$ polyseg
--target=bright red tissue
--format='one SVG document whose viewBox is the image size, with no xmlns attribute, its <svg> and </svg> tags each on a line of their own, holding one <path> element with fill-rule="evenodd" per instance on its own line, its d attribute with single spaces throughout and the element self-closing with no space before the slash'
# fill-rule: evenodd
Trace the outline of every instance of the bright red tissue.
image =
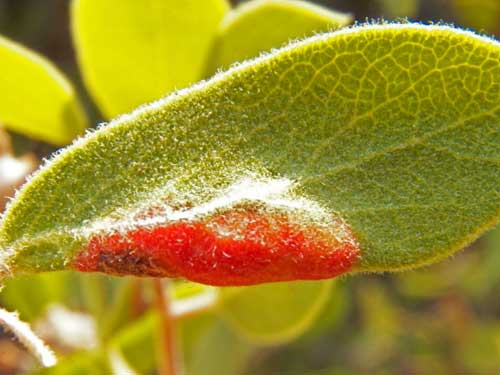
<svg viewBox="0 0 500 375">
<path fill-rule="evenodd" d="M 325 229 L 313 225 L 307 226 L 293 222 L 285 215 L 260 213 L 254 210 L 235 210 L 214 216 L 204 221 L 180 221 L 151 228 L 136 229 L 125 234 L 113 234 L 107 237 L 98 236 L 91 238 L 86 248 L 76 258 L 72 266 L 77 270 L 87 272 L 102 272 L 114 275 L 133 275 L 138 276 L 184 278 L 192 281 L 215 286 L 239 286 L 281 281 L 327 279 L 348 271 L 359 257 L 359 250 L 351 232 L 345 234 L 346 240 L 341 242 Z"/>
</svg>

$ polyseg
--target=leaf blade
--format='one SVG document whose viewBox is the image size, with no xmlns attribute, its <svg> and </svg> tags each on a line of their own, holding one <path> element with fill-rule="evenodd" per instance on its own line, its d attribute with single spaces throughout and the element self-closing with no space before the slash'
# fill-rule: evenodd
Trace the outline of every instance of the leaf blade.
<svg viewBox="0 0 500 375">
<path fill-rule="evenodd" d="M 344 218 L 357 236 L 363 254 L 356 270 L 396 270 L 417 266 L 449 255 L 498 222 L 500 199 L 497 188 L 500 184 L 498 172 L 500 135 L 499 126 L 500 49 L 498 42 L 450 27 L 401 24 L 357 27 L 315 37 L 235 68 L 208 82 L 183 91 L 119 119 L 62 154 L 23 190 L 7 214 L 0 233 L 2 245 L 23 249 L 10 264 L 20 270 L 42 270 L 59 261 L 54 268 L 62 267 L 85 241 L 71 230 L 93 230 L 100 225 L 110 225 L 173 198 L 180 207 L 187 202 L 197 208 L 216 198 L 227 197 L 227 188 L 235 187 L 242 177 L 257 176 L 271 184 L 283 178 L 297 181 L 299 197 L 309 198 Z M 58 201 L 57 214 L 51 214 L 52 206 L 34 214 L 31 210 L 33 203 Z M 87 184 L 74 185 L 75 174 L 83 181 L 96 180 L 106 184 L 90 191 Z M 67 251 L 44 261 L 44 251 L 66 245 Z M 78 214 L 74 215 L 73 197 L 81 197 Z M 57 191 L 72 191 L 70 196 L 60 198 Z M 41 235 L 39 245 L 33 242 L 33 235 Z M 50 214 L 51 224 L 40 218 Z M 135 163 L 130 163 L 130 155 L 136 155 Z"/>
</svg>

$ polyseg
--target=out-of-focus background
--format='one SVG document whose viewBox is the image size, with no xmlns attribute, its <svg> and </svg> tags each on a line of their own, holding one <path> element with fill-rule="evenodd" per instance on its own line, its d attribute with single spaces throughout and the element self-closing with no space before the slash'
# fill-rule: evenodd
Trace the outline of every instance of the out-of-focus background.
<svg viewBox="0 0 500 375">
<path fill-rule="evenodd" d="M 226 337 L 206 338 L 199 351 L 203 352 L 217 340 L 226 340 L 227 346 L 220 348 L 218 357 L 198 359 L 206 365 L 206 374 L 233 375 L 217 369 L 217 362 L 232 361 L 239 363 L 233 368 L 234 374 L 285 375 L 314 374 L 456 374 L 460 373 L 483 374 L 500 374 L 500 229 L 487 234 L 468 249 L 437 265 L 401 274 L 367 275 L 337 280 L 330 303 L 312 328 L 300 338 L 284 345 L 252 346 L 243 341 L 236 344 Z M 95 123 L 102 119 L 83 88 L 76 64 L 69 31 L 68 0 L 0 0 L 0 34 L 7 36 L 47 56 L 75 82 Z M 341 11 L 351 13 L 357 21 L 384 18 L 388 19 L 407 18 L 424 22 L 442 22 L 455 24 L 491 35 L 500 36 L 500 0 L 320 0 L 314 2 Z M 0 374 L 17 374 L 29 370 L 31 363 L 21 347 L 14 343 L 4 334 L 0 340 Z M 37 304 L 36 295 L 30 300 L 16 299 L 11 292 L 0 294 L 0 300 L 8 306 L 22 310 L 26 319 L 35 321 L 45 304 Z M 12 134 L 16 150 L 31 150 L 39 157 L 46 156 L 52 150 L 49 146 Z M 95 279 L 89 278 L 67 293 L 74 294 L 68 298 L 74 311 L 78 311 L 80 304 L 77 300 L 89 286 L 95 286 Z M 53 289 L 57 282 L 33 278 L 16 288 L 19 294 L 26 293 L 46 282 Z M 46 293 L 58 294 L 52 289 Z M 83 325 L 89 322 L 75 320 Z M 72 350 L 68 344 L 67 353 Z"/>
</svg>

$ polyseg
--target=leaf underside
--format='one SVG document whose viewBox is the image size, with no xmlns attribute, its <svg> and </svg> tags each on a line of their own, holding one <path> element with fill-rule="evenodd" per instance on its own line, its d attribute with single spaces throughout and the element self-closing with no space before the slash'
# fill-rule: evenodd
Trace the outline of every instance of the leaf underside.
<svg viewBox="0 0 500 375">
<path fill-rule="evenodd" d="M 55 270 L 69 267 L 75 254 L 94 236 L 133 229 L 146 213 L 159 220 L 206 207 L 208 202 L 224 202 L 244 180 L 250 185 L 261 182 L 264 190 L 277 181 L 292 181 L 292 191 L 276 198 L 305 202 L 343 220 L 351 228 L 361 249 L 361 257 L 354 270 L 398 270 L 429 263 L 462 248 L 498 222 L 500 202 L 500 50 L 498 42 L 446 26 L 391 24 L 360 26 L 313 37 L 234 68 L 210 80 L 121 117 L 71 146 L 51 161 L 24 187 L 6 213 L 0 231 L 0 245 L 12 273 Z M 243 195 L 244 203 L 256 204 L 251 195 Z M 321 220 L 315 211 L 303 220 Z"/>
</svg>

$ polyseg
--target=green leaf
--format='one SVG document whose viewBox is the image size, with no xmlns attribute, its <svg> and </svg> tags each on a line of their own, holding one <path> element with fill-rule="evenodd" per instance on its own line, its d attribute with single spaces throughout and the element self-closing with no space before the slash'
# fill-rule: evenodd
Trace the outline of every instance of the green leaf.
<svg viewBox="0 0 500 375">
<path fill-rule="evenodd" d="M 221 298 L 219 309 L 221 316 L 227 320 L 239 333 L 256 343 L 271 344 L 282 343 L 293 339 L 305 332 L 314 322 L 328 301 L 332 285 L 332 280 L 318 282 L 304 282 L 276 283 L 240 288 L 224 288 L 220 290 Z"/>
<path fill-rule="evenodd" d="M 30 374 L 34 375 L 70 375 L 105 374 L 111 374 L 112 372 L 108 362 L 107 355 L 103 352 L 95 350 L 95 351 L 82 352 L 66 357 L 55 366 L 41 369 Z"/>
<path fill-rule="evenodd" d="M 357 336 L 357 347 L 359 351 L 357 358 L 359 358 L 360 363 L 369 364 L 374 368 L 393 360 L 394 356 L 401 344 L 401 339 L 399 339 L 407 329 L 403 321 L 403 313 L 401 308 L 391 299 L 385 286 L 375 278 L 362 280 L 362 286 L 357 290 L 358 306 L 361 321 L 363 322 L 363 328 L 356 332 Z"/>
<path fill-rule="evenodd" d="M 124 278 L 122 282 L 118 284 L 112 292 L 113 298 L 107 307 L 106 314 L 101 317 L 99 332 L 104 341 L 110 338 L 116 332 L 134 320 L 139 312 L 134 311 L 139 310 L 136 304 L 140 303 L 141 289 L 141 281 L 135 278 Z"/>
<path fill-rule="evenodd" d="M 281 46 L 294 39 L 311 35 L 315 32 L 327 31 L 349 24 L 352 20 L 350 15 L 332 11 L 325 8 L 301 1 L 265 0 L 255 0 L 245 2 L 227 14 L 220 27 L 215 45 L 211 64 L 213 73 L 218 67 L 226 68 L 235 62 L 258 56 L 261 52 L 270 50 Z"/>
<path fill-rule="evenodd" d="M 245 374 L 244 367 L 252 351 L 252 347 L 238 337 L 222 322 L 216 320 L 212 325 L 199 336 L 197 341 L 192 350 L 191 356 L 186 363 L 186 373 L 192 375 L 208 375 L 231 374 Z"/>
<path fill-rule="evenodd" d="M 44 314 L 47 307 L 53 303 L 60 303 L 64 302 L 69 292 L 68 285 L 70 277 L 69 273 L 64 272 L 56 273 L 22 276 L 10 279 L 4 281 L 4 287 L 1 292 L 0 296 L 3 306 L 10 310 L 14 310 L 18 312 L 22 320 L 31 322 L 40 317 Z"/>
<path fill-rule="evenodd" d="M 193 362 L 197 362 L 200 355 L 204 355 L 203 348 L 205 348 L 205 352 L 209 351 L 210 345 L 205 345 L 206 337 L 214 330 L 214 326 L 220 321 L 213 313 L 197 314 L 185 319 L 180 320 L 178 324 L 178 335 L 181 345 L 179 351 L 182 355 L 182 362 L 185 368 L 189 369 L 188 373 L 192 372 L 191 365 Z"/>
<path fill-rule="evenodd" d="M 314 37 L 235 68 L 207 82 L 175 94 L 114 121 L 59 154 L 21 190 L 5 214 L 0 231 L 0 245 L 5 263 L 13 273 L 71 268 L 73 258 L 93 236 L 150 225 L 210 214 L 245 203 L 271 210 L 298 207 L 305 223 L 336 213 L 352 228 L 361 249 L 361 258 L 354 271 L 404 270 L 441 259 L 465 246 L 499 221 L 500 209 L 500 44 L 496 41 L 445 26 L 385 24 L 360 26 Z"/>
<path fill-rule="evenodd" d="M 143 374 L 151 373 L 155 368 L 156 364 L 155 355 L 155 335 L 158 325 L 158 315 L 155 313 L 150 313 L 145 315 L 120 331 L 111 341 L 110 345 L 118 351 L 132 368 Z"/>
<path fill-rule="evenodd" d="M 330 291 L 326 302 L 317 318 L 311 326 L 303 334 L 297 344 L 303 343 L 306 344 L 316 340 L 323 335 L 328 334 L 340 326 L 349 315 L 351 304 L 352 306 L 351 296 L 343 280 L 337 280 L 331 284 Z"/>
<path fill-rule="evenodd" d="M 205 64 L 216 33 L 218 25 L 228 8 L 227 0 L 149 0 L 146 5 L 143 1 L 129 0 L 74 0 L 72 6 L 72 32 L 79 62 L 86 85 L 102 112 L 109 118 L 131 110 L 141 104 L 160 98 L 175 89 L 184 87 L 201 79 L 205 69 Z"/>
<path fill-rule="evenodd" d="M 251 349 L 249 345 L 237 337 L 219 320 L 214 318 L 213 314 L 203 314 L 179 322 L 180 343 L 184 357 L 185 372 L 194 375 L 225 374 L 239 373 L 241 368 Z M 110 342 L 111 348 L 122 355 L 127 364 L 140 374 L 146 374 L 154 372 L 156 366 L 155 361 L 155 335 L 157 331 L 158 317 L 156 313 L 150 313 L 142 317 L 119 332 Z"/>
<path fill-rule="evenodd" d="M 0 121 L 6 128 L 33 138 L 57 145 L 63 145 L 68 143 L 78 135 L 82 134 L 87 125 L 87 120 L 76 96 L 75 90 L 63 75 L 46 59 L 12 41 L 0 37 L 0 91 L 2 95 L 0 101 Z"/>
</svg>

